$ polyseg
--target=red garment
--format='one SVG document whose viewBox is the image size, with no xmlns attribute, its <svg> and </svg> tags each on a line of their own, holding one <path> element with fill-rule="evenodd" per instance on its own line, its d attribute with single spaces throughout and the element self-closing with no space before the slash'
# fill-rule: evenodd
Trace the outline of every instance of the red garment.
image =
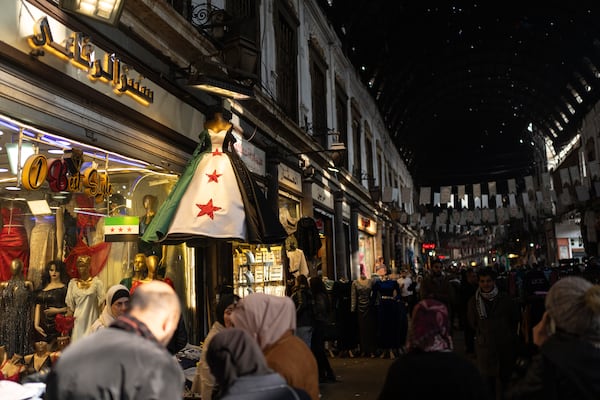
<svg viewBox="0 0 600 400">
<path fill-rule="evenodd" d="M 105 266 L 107 262 L 111 246 L 110 243 L 103 242 L 92 246 L 87 246 L 80 238 L 77 244 L 68 255 L 65 261 L 68 273 L 71 278 L 79 278 L 76 264 L 78 256 L 85 255 L 89 255 L 91 258 L 90 273 L 91 276 L 97 276 Z"/>
<path fill-rule="evenodd" d="M 29 244 L 26 230 L 24 226 L 24 215 L 22 210 L 16 206 L 12 208 L 1 208 L 2 222 L 2 228 L 0 231 L 0 281 L 8 281 L 11 277 L 10 265 L 14 259 L 20 259 L 23 263 L 23 276 L 27 276 L 27 270 L 29 265 L 30 253 Z"/>
<path fill-rule="evenodd" d="M 5 377 L 1 370 L 10 360 L 6 360 L 0 367 L 0 380 L 7 380 L 18 383 L 20 379 L 20 372 L 17 371 L 16 373 L 11 376 L 7 376 Z"/>
</svg>

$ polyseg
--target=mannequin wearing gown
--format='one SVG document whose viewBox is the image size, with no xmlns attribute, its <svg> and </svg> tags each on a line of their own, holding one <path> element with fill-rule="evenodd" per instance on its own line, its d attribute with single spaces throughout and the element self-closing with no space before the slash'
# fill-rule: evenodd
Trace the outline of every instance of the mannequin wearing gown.
<svg viewBox="0 0 600 400">
<path fill-rule="evenodd" d="M 78 257 L 76 264 L 79 278 L 74 278 L 70 280 L 67 291 L 66 302 L 68 309 L 67 316 L 73 315 L 75 319 L 71 337 L 71 343 L 84 336 L 88 328 L 99 317 L 101 307 L 104 301 L 104 286 L 102 281 L 96 277 L 90 275 L 91 256 L 83 255 Z"/>
<path fill-rule="evenodd" d="M 37 340 L 45 340 L 50 346 L 54 345 L 56 340 L 61 333 L 57 331 L 55 320 L 57 314 L 64 314 L 68 311 L 65 301 L 67 289 L 68 276 L 66 270 L 66 265 L 60 260 L 50 261 L 46 266 L 42 278 L 42 288 L 38 293 L 35 300 L 34 321 L 34 326 L 37 336 Z"/>
<path fill-rule="evenodd" d="M 177 244 L 185 242 L 190 246 L 201 244 L 207 238 L 235 239 L 251 243 L 272 243 L 283 242 L 287 235 L 274 211 L 270 209 L 263 194 L 245 165 L 233 148 L 234 138 L 231 132 L 232 125 L 223 119 L 222 113 L 216 112 L 213 120 L 207 122 L 200 136 L 200 142 L 188 166 L 159 210 L 146 229 L 141 239 L 150 243 Z"/>
<path fill-rule="evenodd" d="M 29 245 L 27 233 L 24 223 L 24 215 L 23 210 L 12 201 L 1 207 L 0 211 L 2 219 L 2 227 L 0 231 L 0 281 L 8 281 L 11 277 L 11 273 L 10 269 L 11 263 L 14 259 L 18 259 L 22 261 L 23 265 L 23 273 L 26 277 L 30 256 Z"/>
<path fill-rule="evenodd" d="M 19 259 L 14 259 L 11 263 L 10 267 L 12 275 L 8 281 L 0 283 L 0 325 L 0 343 L 6 345 L 8 355 L 11 356 L 16 353 L 21 354 L 26 354 L 32 351 L 30 343 L 32 329 L 32 294 L 33 286 L 32 282 L 24 280 L 23 267 L 23 262 Z"/>
</svg>

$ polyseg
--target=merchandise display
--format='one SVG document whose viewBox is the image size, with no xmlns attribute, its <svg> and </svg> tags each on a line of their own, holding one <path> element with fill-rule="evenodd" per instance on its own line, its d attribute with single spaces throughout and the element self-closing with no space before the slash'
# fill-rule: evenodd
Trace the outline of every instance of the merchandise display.
<svg viewBox="0 0 600 400">
<path fill-rule="evenodd" d="M 271 294 L 281 296 L 285 294 L 282 253 L 282 246 L 270 246 L 252 245 L 244 243 L 234 242 L 234 293 L 242 297 L 253 292 Z"/>
</svg>

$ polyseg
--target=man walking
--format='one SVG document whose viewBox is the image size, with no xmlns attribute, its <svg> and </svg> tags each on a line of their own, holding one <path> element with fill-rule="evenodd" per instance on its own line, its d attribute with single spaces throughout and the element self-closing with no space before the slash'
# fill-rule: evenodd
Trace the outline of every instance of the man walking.
<svg viewBox="0 0 600 400">
<path fill-rule="evenodd" d="M 121 316 L 107 328 L 94 333 L 67 347 L 50 373 L 47 380 L 46 400 L 127 399 L 181 399 L 183 395 L 184 381 L 183 371 L 174 358 L 165 348 L 177 327 L 180 314 L 179 300 L 172 288 L 166 283 L 159 281 L 153 281 L 140 286 L 131 297 L 130 309 L 126 314 Z"/>
</svg>

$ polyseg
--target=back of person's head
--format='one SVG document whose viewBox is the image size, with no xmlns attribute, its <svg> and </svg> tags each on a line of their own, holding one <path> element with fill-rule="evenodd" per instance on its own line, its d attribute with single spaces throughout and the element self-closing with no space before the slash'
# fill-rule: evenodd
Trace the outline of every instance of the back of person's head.
<svg viewBox="0 0 600 400">
<path fill-rule="evenodd" d="M 216 320 L 223 325 L 225 325 L 224 314 L 226 309 L 231 305 L 235 305 L 239 302 L 240 298 L 238 295 L 232 294 L 224 294 L 220 296 L 220 297 L 215 309 L 216 316 Z"/>
<path fill-rule="evenodd" d="M 161 344 L 166 345 L 171 338 L 177 327 L 181 311 L 179 299 L 173 289 L 167 283 L 160 281 L 152 281 L 139 286 L 132 295 L 130 301 L 130 308 L 128 314 L 136 318 L 148 326 L 150 330 Z"/>
<path fill-rule="evenodd" d="M 422 351 L 426 352 L 452 350 L 453 346 L 452 338 L 450 332 L 450 324 L 448 314 L 448 310 L 445 304 L 435 299 L 424 299 L 415 305 L 413 310 L 410 329 L 407 342 L 409 351 Z"/>
<path fill-rule="evenodd" d="M 243 329 L 256 339 L 262 350 L 279 340 L 287 331 L 295 331 L 296 327 L 296 310 L 292 299 L 286 296 L 277 296 L 260 293 L 252 293 L 239 301 L 231 316 L 232 321 L 235 327 Z"/>
<path fill-rule="evenodd" d="M 252 375 L 257 376 L 272 373 L 268 366 L 260 348 L 256 342 L 246 331 L 236 328 L 230 328 L 217 333 L 210 342 L 206 354 L 206 360 L 212 374 L 220 387 L 222 392 L 226 392 L 228 387 L 230 386 L 240 377 Z"/>
<path fill-rule="evenodd" d="M 574 276 L 570 276 L 558 280 L 550 289 L 545 299 L 546 310 L 556 326 L 557 331 L 561 331 L 581 337 L 588 340 L 600 343 L 600 285 L 595 285 L 583 278 Z"/>
</svg>

